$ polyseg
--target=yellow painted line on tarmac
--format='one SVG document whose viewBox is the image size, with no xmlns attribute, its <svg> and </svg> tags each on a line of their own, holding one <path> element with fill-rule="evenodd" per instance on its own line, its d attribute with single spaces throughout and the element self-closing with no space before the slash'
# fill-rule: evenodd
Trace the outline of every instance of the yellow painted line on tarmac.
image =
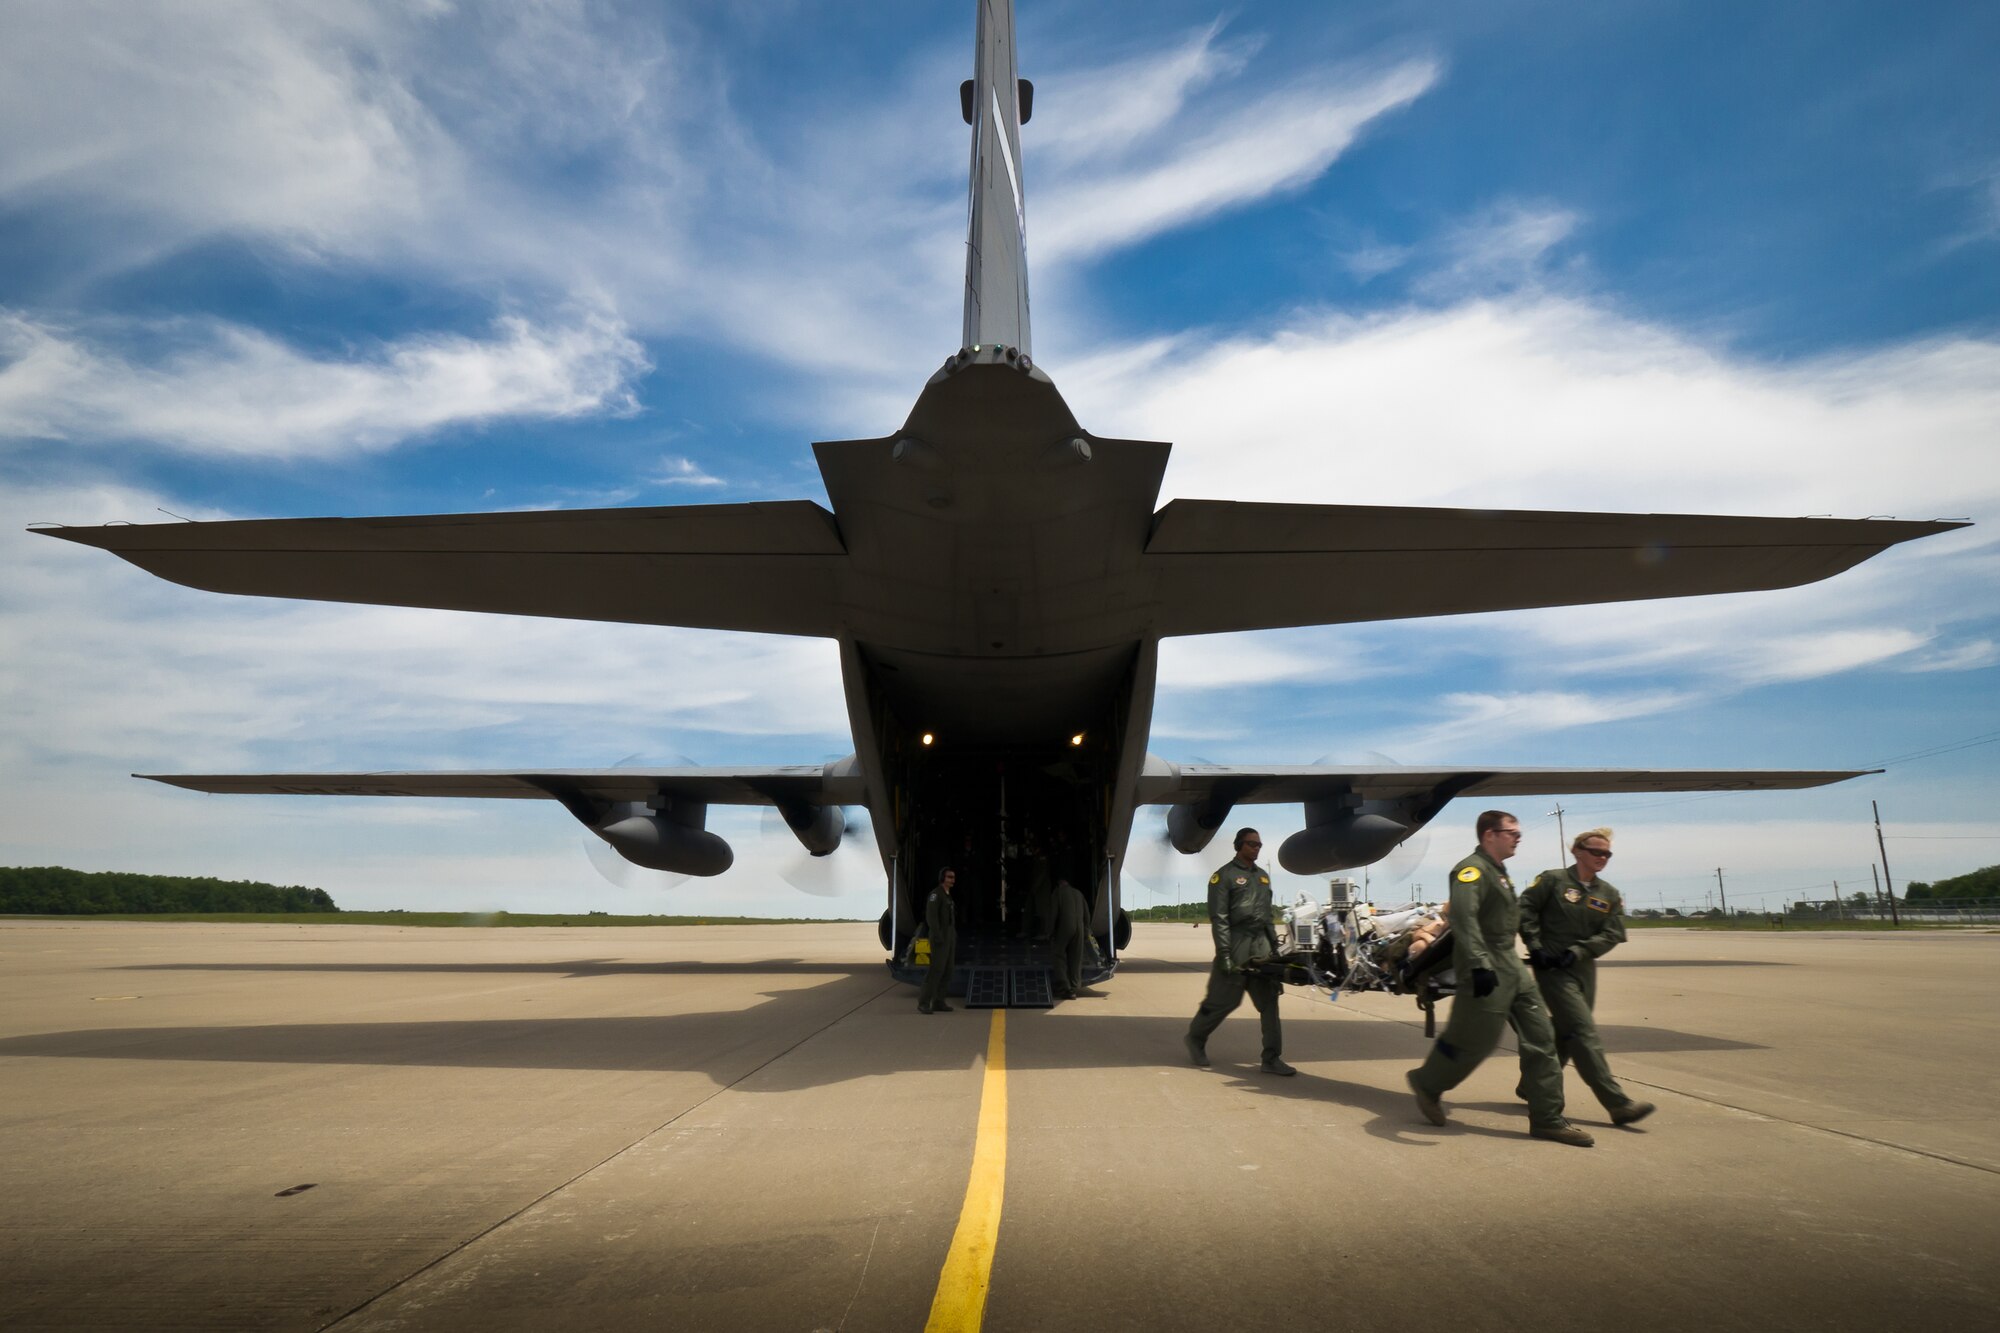
<svg viewBox="0 0 2000 1333">
<path fill-rule="evenodd" d="M 952 1244 L 944 1263 L 926 1327 L 926 1333 L 974 1333 L 981 1328 L 1003 1204 L 1006 1160 L 1007 1112 L 1005 1049 L 1005 1010 L 995 1009 L 992 1014 L 976 1140 L 966 1195 Z"/>
</svg>

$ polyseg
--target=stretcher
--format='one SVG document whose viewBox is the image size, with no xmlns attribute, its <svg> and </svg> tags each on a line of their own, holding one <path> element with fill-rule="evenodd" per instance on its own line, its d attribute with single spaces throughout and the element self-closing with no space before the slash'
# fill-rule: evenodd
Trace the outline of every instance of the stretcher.
<svg viewBox="0 0 2000 1333">
<path fill-rule="evenodd" d="M 1312 989 L 1333 1001 L 1352 992 L 1373 991 L 1412 995 L 1424 1015 L 1426 1036 L 1435 1036 L 1437 1002 L 1455 993 L 1450 925 L 1444 907 L 1415 903 L 1381 910 L 1367 903 L 1336 903 L 1325 907 L 1303 893 L 1295 905 L 1279 911 L 1277 956 L 1248 967 L 1288 984 Z"/>
</svg>

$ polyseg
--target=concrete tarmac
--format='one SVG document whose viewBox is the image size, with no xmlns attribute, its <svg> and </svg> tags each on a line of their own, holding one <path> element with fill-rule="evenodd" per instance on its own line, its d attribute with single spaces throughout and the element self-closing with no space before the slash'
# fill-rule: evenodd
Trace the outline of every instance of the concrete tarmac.
<svg viewBox="0 0 2000 1333">
<path fill-rule="evenodd" d="M 888 981 L 871 926 L 463 930 L 0 920 L 0 1328 L 528 1329 L 532 1327 L 914 1330 L 923 1326 L 966 1192 L 991 1015 L 918 1015 L 914 990 Z M 1259 1075 L 1255 1015 L 1247 1004 L 1210 1042 L 1213 1070 L 1188 1068 L 1179 1040 L 1202 992 L 1206 931 L 1144 925 L 1104 997 L 1008 1015 L 1006 1196 L 984 1323 L 988 1329 L 1235 1327 L 1985 1329 L 2000 1321 L 2000 934 L 1808 935 L 1641 931 L 1602 965 L 1599 1016 L 1617 1075 L 1661 1110 L 1637 1128 L 1613 1129 L 1572 1074 L 1569 1113 L 1599 1137 L 1588 1151 L 1528 1139 L 1511 1056 L 1498 1054 L 1449 1100 L 1450 1127 L 1422 1122 L 1401 1080 L 1427 1047 L 1407 998 L 1284 999 L 1289 1080 Z"/>
</svg>

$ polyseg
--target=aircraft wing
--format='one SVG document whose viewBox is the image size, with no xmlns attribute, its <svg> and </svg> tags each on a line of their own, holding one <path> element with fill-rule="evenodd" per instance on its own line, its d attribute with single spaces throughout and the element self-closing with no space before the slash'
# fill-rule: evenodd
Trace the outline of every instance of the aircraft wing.
<svg viewBox="0 0 2000 1333">
<path fill-rule="evenodd" d="M 851 758 L 820 766 L 630 768 L 583 770 L 256 774 L 134 774 L 154 781 L 206 793 L 526 799 L 555 799 L 579 814 L 623 802 L 644 802 L 661 795 L 712 804 L 749 805 L 852 805 L 865 803 L 865 782 Z"/>
<path fill-rule="evenodd" d="M 1256 768 L 1201 764 L 1177 765 L 1150 758 L 1137 786 L 1141 805 L 1220 801 L 1227 804 L 1304 803 L 1350 794 L 1368 801 L 1425 801 L 1437 796 L 1500 799 L 1529 796 L 1800 789 L 1826 785 L 1881 770 L 1818 771 L 1780 770 L 1489 768 L 1278 766 Z"/>
<path fill-rule="evenodd" d="M 1828 578 L 1897 543 L 1963 526 L 1956 522 L 1507 511 L 1174 500 L 1157 512 L 1144 563 L 1154 580 L 1162 635 L 1183 635 L 1783 588 Z"/>
<path fill-rule="evenodd" d="M 240 594 L 803 635 L 837 635 L 835 583 L 847 554 L 832 513 L 807 500 L 763 503 L 365 518 L 325 518 L 43 528 L 42 533 L 107 550 L 162 578 L 199 589 Z"/>
</svg>

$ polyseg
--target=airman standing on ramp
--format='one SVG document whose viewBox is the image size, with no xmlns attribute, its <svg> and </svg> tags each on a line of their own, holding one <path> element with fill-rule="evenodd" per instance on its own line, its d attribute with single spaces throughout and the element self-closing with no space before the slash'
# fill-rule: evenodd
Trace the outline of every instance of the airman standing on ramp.
<svg viewBox="0 0 2000 1333">
<path fill-rule="evenodd" d="M 949 867 L 940 871 L 938 886 L 928 896 L 926 904 L 926 932 L 929 943 L 929 961 L 919 1000 L 919 1009 L 921 1013 L 952 1012 L 952 1007 L 946 1001 L 955 961 L 956 929 L 956 912 L 950 893 L 956 879 L 956 872 Z"/>
<path fill-rule="evenodd" d="M 1088 936 L 1089 907 L 1080 890 L 1064 879 L 1055 884 L 1051 946 L 1054 957 L 1054 992 L 1060 999 L 1076 998 L 1083 990 L 1082 971 Z"/>
</svg>

